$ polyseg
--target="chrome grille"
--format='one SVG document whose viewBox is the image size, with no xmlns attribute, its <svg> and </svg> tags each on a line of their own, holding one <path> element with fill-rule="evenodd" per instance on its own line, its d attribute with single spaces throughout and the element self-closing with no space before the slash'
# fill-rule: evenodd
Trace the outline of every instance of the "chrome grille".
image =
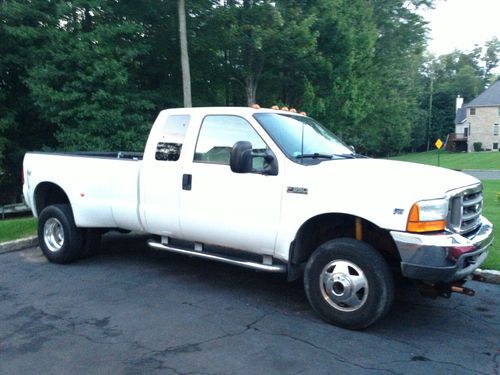
<svg viewBox="0 0 500 375">
<path fill-rule="evenodd" d="M 482 184 L 474 187 L 466 189 L 456 192 L 452 192 L 450 199 L 448 222 L 449 229 L 456 233 L 465 234 L 472 232 L 480 226 L 481 222 L 480 218 L 482 211 L 483 203 Z"/>
</svg>

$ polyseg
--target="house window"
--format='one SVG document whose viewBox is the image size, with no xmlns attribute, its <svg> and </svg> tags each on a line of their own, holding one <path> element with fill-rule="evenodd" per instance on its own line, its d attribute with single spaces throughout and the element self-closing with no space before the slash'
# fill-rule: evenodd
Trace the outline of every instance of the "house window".
<svg viewBox="0 0 500 375">
<path fill-rule="evenodd" d="M 493 143 L 493 150 L 497 150 L 498 148 L 498 142 L 494 142 L 496 143 Z"/>
<path fill-rule="evenodd" d="M 476 109 L 474 108 L 470 108 L 470 114 L 471 116 L 476 115 Z"/>
<path fill-rule="evenodd" d="M 464 129 L 464 137 L 468 137 L 468 130 L 469 130 L 466 126 Z"/>
<path fill-rule="evenodd" d="M 498 123 L 495 123 L 493 126 L 493 134 L 494 136 L 498 136 L 499 132 L 499 127 Z"/>
</svg>

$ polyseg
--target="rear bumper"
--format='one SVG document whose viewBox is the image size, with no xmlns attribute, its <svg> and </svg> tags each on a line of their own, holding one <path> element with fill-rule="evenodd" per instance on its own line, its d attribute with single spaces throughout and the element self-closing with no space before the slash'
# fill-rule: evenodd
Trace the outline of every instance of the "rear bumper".
<svg viewBox="0 0 500 375">
<path fill-rule="evenodd" d="M 485 218 L 481 216 L 481 226 L 473 237 L 469 238 L 454 233 L 445 233 L 428 235 L 394 231 L 390 232 L 395 242 L 401 257 L 401 268 L 403 276 L 410 278 L 431 282 L 450 282 L 465 278 L 483 263 L 487 256 L 489 247 L 493 241 L 493 225 Z"/>
</svg>

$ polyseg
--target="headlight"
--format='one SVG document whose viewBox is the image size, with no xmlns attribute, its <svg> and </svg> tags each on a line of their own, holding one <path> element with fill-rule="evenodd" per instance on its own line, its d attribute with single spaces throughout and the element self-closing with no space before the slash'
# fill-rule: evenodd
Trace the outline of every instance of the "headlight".
<svg viewBox="0 0 500 375">
<path fill-rule="evenodd" d="M 411 208 L 407 224 L 407 231 L 412 232 L 420 232 L 441 231 L 445 229 L 446 225 L 446 218 L 448 214 L 448 200 L 444 199 L 437 199 L 435 200 L 428 200 L 415 203 Z"/>
</svg>

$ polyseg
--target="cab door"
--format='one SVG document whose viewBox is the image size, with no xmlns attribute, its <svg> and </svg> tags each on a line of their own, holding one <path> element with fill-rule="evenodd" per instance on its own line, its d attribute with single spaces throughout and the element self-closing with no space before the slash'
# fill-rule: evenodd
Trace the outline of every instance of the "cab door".
<svg viewBox="0 0 500 375">
<path fill-rule="evenodd" d="M 140 178 L 141 184 L 141 205 L 148 232 L 169 237 L 181 237 L 179 218 L 180 212 L 180 194 L 182 174 L 182 163 L 185 156 L 183 150 L 184 139 L 191 119 L 191 115 L 177 114 L 171 114 L 164 118 L 159 118 L 160 124 L 154 127 L 156 133 L 151 135 L 153 142 L 147 146 L 146 154 L 154 154 L 154 158 L 143 164 Z"/>
<path fill-rule="evenodd" d="M 208 115 L 203 119 L 199 132 L 194 154 L 184 161 L 183 180 L 183 187 L 180 198 L 181 216 L 181 230 L 184 238 L 198 242 L 272 255 L 274 251 L 281 205 L 281 175 L 270 176 L 260 173 L 257 165 L 254 173 L 235 173 L 230 170 L 229 162 L 231 149 L 237 141 L 250 141 L 254 152 L 259 153 L 269 150 L 267 145 L 247 120 L 241 117 L 232 115 Z M 253 163 L 263 163 L 256 158 Z"/>
</svg>

